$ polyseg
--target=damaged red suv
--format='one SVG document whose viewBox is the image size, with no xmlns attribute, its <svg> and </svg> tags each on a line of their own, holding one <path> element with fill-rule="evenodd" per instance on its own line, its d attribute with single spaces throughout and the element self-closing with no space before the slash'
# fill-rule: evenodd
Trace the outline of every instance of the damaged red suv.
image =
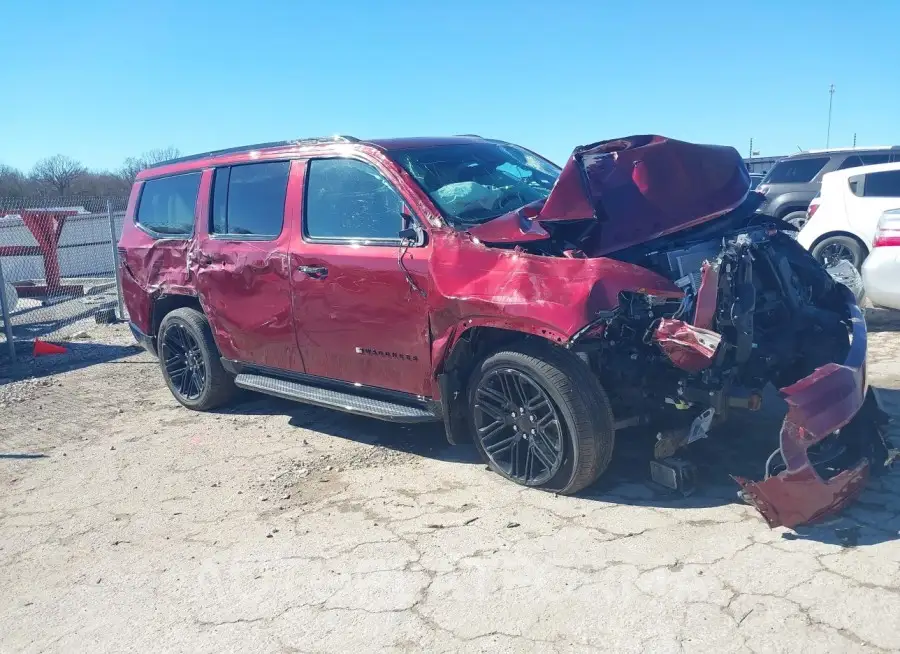
<svg viewBox="0 0 900 654">
<path fill-rule="evenodd" d="M 241 388 L 394 422 L 443 421 L 449 442 L 472 441 L 491 468 L 516 483 L 569 494 L 592 484 L 609 464 L 617 431 L 641 423 L 659 433 L 656 451 L 661 478 L 677 475 L 670 455 L 699 437 L 736 407 L 755 408 L 767 382 L 779 386 L 790 408 L 781 433 L 778 464 L 760 462 L 760 483 L 738 479 L 744 496 L 773 524 L 795 525 L 839 508 L 862 489 L 872 451 L 861 446 L 876 423 L 865 381 L 866 327 L 856 299 L 783 231 L 791 227 L 755 211 L 762 198 L 751 191 L 747 169 L 734 148 L 691 144 L 656 136 L 636 136 L 578 147 L 562 169 L 527 149 L 498 140 L 468 137 L 362 140 L 346 137 L 277 142 L 211 152 L 163 163 L 140 173 L 132 191 L 120 246 L 123 288 L 136 339 L 158 356 L 164 378 L 179 403 L 203 411 L 224 404 Z M 841 470 L 817 465 L 836 449 L 857 453 Z"/>
</svg>

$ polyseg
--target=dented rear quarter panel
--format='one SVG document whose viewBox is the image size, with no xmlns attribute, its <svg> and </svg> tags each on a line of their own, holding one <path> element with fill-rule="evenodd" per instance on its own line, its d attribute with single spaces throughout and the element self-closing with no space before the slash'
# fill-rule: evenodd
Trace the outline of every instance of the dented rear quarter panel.
<svg viewBox="0 0 900 654">
<path fill-rule="evenodd" d="M 187 237 L 166 237 L 149 233 L 137 225 L 134 219 L 143 183 L 138 181 L 132 188 L 118 246 L 122 252 L 121 271 L 123 295 L 130 320 L 144 333 L 153 336 L 153 301 L 165 295 L 195 295 L 188 266 L 188 255 L 194 235 Z"/>
</svg>

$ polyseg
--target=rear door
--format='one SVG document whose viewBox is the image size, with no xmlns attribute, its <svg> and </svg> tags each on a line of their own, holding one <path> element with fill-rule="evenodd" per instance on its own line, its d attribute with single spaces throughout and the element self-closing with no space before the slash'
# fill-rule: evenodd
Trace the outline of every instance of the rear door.
<svg viewBox="0 0 900 654">
<path fill-rule="evenodd" d="M 291 257 L 293 272 L 294 314 L 298 343 L 309 374 L 368 386 L 427 396 L 432 395 L 430 377 L 430 344 L 427 301 L 429 244 L 402 248 L 398 235 L 401 228 L 404 199 L 398 189 L 373 163 L 347 157 L 308 160 L 301 227 Z"/>
<path fill-rule="evenodd" d="M 195 250 L 191 253 L 192 264 L 197 270 L 196 283 L 203 308 L 209 320 L 222 355 L 227 358 L 271 368 L 302 371 L 303 365 L 296 347 L 291 307 L 289 251 L 293 225 L 290 208 L 286 204 L 292 165 L 290 161 L 265 161 L 220 167 L 206 172 L 201 197 L 205 202 Z"/>
<path fill-rule="evenodd" d="M 849 178 L 850 192 L 848 203 L 848 217 L 851 229 L 867 246 L 871 247 L 879 217 L 887 209 L 900 208 L 900 169 L 870 173 Z"/>
</svg>

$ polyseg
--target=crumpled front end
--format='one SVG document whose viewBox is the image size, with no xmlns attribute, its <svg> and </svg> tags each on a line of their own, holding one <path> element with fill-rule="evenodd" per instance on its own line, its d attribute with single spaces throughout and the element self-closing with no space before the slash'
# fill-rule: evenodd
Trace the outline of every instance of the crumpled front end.
<svg viewBox="0 0 900 654">
<path fill-rule="evenodd" d="M 852 327 L 851 345 L 847 358 L 842 364 L 832 363 L 821 367 L 812 374 L 780 390 L 789 407 L 780 432 L 780 455 L 786 468 L 777 474 L 757 482 L 736 478 L 743 490 L 745 498 L 757 508 L 771 527 L 782 526 L 793 527 L 840 510 L 860 494 L 868 478 L 870 462 L 864 457 L 848 468 L 825 480 L 815 468 L 809 454 L 811 448 L 842 428 L 850 430 L 858 441 L 871 437 L 865 430 L 877 430 L 876 417 L 877 405 L 861 411 L 865 402 L 874 404 L 874 395 L 866 396 L 865 366 L 867 339 L 864 318 L 851 292 L 847 291 L 847 307 Z"/>
<path fill-rule="evenodd" d="M 681 491 L 678 480 L 691 478 L 675 454 L 727 419 L 732 409 L 759 410 L 766 385 L 779 387 L 790 408 L 781 431 L 779 448 L 759 464 L 761 481 L 739 480 L 744 498 L 758 508 L 770 525 L 796 526 L 840 509 L 861 491 L 872 463 L 888 453 L 878 428 L 879 413 L 865 382 L 866 327 L 855 296 L 785 232 L 779 220 L 755 212 L 763 198 L 750 192 L 747 170 L 735 149 L 691 144 L 654 136 L 638 136 L 587 145 L 575 150 L 546 201 L 533 203 L 472 229 L 452 248 L 437 248 L 432 263 L 436 289 L 446 305 L 436 312 L 433 327 L 456 325 L 467 315 L 466 326 L 482 324 L 539 335 L 575 351 L 597 375 L 609 396 L 618 428 L 628 425 L 650 425 L 657 434 L 651 471 L 655 480 L 672 479 L 669 487 Z M 456 335 L 434 339 L 446 349 Z"/>
<path fill-rule="evenodd" d="M 873 463 L 882 464 L 888 454 L 878 425 L 882 415 L 866 385 L 866 324 L 853 292 L 834 280 L 811 256 L 774 226 L 760 223 L 705 239 L 688 237 L 622 255 L 674 279 L 685 295 L 678 303 L 643 293 L 623 294 L 614 317 L 604 324 L 605 357 L 599 368 L 623 413 L 653 416 L 650 423 L 660 426 L 654 467 L 664 466 L 676 450 L 706 436 L 709 425 L 726 419 L 732 408 L 758 408 L 763 387 L 770 383 L 780 388 L 789 408 L 781 430 L 779 447 L 767 460 L 761 482 L 737 477 L 744 498 L 758 509 L 770 526 L 796 526 L 841 509 L 861 492 Z"/>
</svg>

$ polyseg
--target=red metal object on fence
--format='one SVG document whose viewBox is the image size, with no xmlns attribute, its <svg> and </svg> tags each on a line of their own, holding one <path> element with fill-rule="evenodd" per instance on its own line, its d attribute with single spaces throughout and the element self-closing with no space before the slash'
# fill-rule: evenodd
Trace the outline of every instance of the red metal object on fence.
<svg viewBox="0 0 900 654">
<path fill-rule="evenodd" d="M 63 286 L 61 282 L 58 253 L 59 241 L 66 218 L 80 213 L 73 209 L 26 209 L 8 213 L 8 215 L 19 215 L 35 239 L 37 246 L 0 246 L 0 256 L 42 256 L 45 273 L 45 285 L 14 284 L 20 297 L 32 297 L 51 296 L 61 294 L 83 294 L 83 285 Z"/>
</svg>

